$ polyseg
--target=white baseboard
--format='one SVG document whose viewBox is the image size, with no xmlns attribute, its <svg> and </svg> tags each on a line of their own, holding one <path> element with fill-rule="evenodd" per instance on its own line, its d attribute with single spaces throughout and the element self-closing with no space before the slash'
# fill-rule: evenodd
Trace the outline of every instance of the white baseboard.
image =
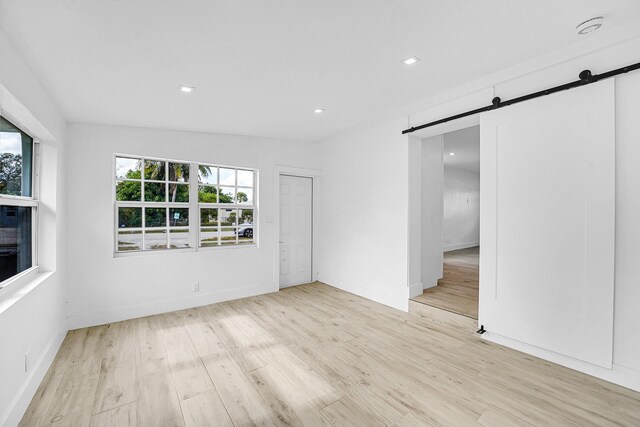
<svg viewBox="0 0 640 427">
<path fill-rule="evenodd" d="M 447 252 L 457 250 L 465 249 L 479 246 L 481 242 L 478 241 L 474 242 L 470 242 L 451 245 L 443 247 L 443 252 Z"/>
<path fill-rule="evenodd" d="M 258 295 L 278 291 L 269 286 L 259 285 L 198 294 L 182 298 L 161 300 L 139 305 L 114 308 L 83 314 L 72 316 L 69 319 L 69 329 L 76 329 L 105 324 L 163 313 L 206 305 Z"/>
<path fill-rule="evenodd" d="M 614 364 L 611 370 L 582 361 L 525 343 L 487 331 L 482 337 L 487 340 L 552 362 L 587 374 L 633 390 L 640 391 L 640 371 L 635 370 Z"/>
<path fill-rule="evenodd" d="M 408 291 L 408 299 L 413 298 L 422 294 L 423 292 L 424 287 L 423 283 L 420 283 L 409 286 Z"/>
<path fill-rule="evenodd" d="M 382 292 L 352 283 L 348 283 L 339 279 L 328 277 L 324 274 L 320 276 L 319 281 L 328 285 L 382 304 L 408 313 L 408 287 L 399 287 L 397 295 Z"/>
<path fill-rule="evenodd" d="M 55 357 L 69 329 L 66 318 L 58 328 L 56 332 L 51 338 L 43 354 L 33 366 L 31 373 L 10 404 L 0 420 L 0 426 L 10 427 L 17 426 L 22 418 Z"/>
<path fill-rule="evenodd" d="M 435 287 L 436 285 L 437 287 L 437 281 L 433 283 L 424 283 L 423 286 L 423 290 Z"/>
</svg>

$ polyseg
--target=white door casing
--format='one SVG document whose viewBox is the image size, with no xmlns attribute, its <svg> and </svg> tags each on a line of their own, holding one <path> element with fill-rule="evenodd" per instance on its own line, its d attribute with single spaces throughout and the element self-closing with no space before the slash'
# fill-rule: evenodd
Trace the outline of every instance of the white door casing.
<svg viewBox="0 0 640 427">
<path fill-rule="evenodd" d="M 609 80 L 481 114 L 481 203 L 480 300 L 479 322 L 490 332 L 597 365 L 611 369 L 613 345 L 615 154 L 614 79 Z"/>
<path fill-rule="evenodd" d="M 313 182 L 312 178 L 284 175 L 280 175 L 280 187 L 279 192 L 280 208 L 280 242 L 279 246 L 280 260 L 280 288 L 312 282 L 312 206 Z"/>
<path fill-rule="evenodd" d="M 444 187 L 444 173 L 443 148 L 444 134 L 421 140 L 422 149 L 421 156 L 421 208 L 422 234 L 421 238 L 422 254 L 422 267 L 421 276 L 424 289 L 436 286 L 439 279 L 443 278 L 443 249 L 444 201 L 443 197 Z"/>
</svg>

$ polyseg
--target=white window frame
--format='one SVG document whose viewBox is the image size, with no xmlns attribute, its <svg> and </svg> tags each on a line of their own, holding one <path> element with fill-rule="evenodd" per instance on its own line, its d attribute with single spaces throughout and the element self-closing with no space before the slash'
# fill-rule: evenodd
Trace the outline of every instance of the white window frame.
<svg viewBox="0 0 640 427">
<path fill-rule="evenodd" d="M 112 161 L 112 185 L 113 215 L 114 257 L 138 256 L 146 254 L 186 252 L 194 252 L 206 250 L 235 249 L 257 247 L 257 184 L 258 170 L 250 167 L 233 166 L 214 164 L 209 163 L 124 153 L 114 153 Z M 201 206 L 205 208 L 247 209 L 253 210 L 253 243 L 238 243 L 238 237 L 236 234 L 236 243 L 223 245 L 200 247 L 200 212 Z M 225 203 L 200 203 L 198 193 L 200 185 L 198 177 L 199 165 L 215 167 L 218 174 L 216 187 L 219 192 L 219 168 L 234 169 L 236 174 L 236 195 L 238 188 L 251 188 L 237 185 L 237 170 L 253 171 L 253 198 L 251 204 Z M 117 178 L 116 173 L 116 165 L 118 157 L 125 158 L 165 162 L 165 181 L 147 180 L 144 176 L 144 163 L 142 163 L 141 176 L 140 180 L 135 179 Z M 189 185 L 189 202 L 158 202 L 144 201 L 144 190 L 145 182 L 165 182 L 166 201 L 169 196 L 169 185 L 173 183 L 185 185 Z M 121 181 L 141 182 L 141 201 L 116 201 L 116 184 Z M 118 209 L 127 207 L 141 208 L 142 226 L 123 229 L 118 226 Z M 142 233 L 141 250 L 118 251 L 118 232 L 123 230 Z M 145 249 L 145 232 L 151 230 L 166 230 L 167 236 L 167 249 Z M 145 227 L 145 208 L 166 208 L 166 225 L 161 227 Z M 176 163 L 189 164 L 189 180 L 184 182 L 169 181 L 168 163 Z M 170 212 L 171 208 L 186 208 L 189 212 L 189 226 L 170 226 Z M 171 232 L 177 230 L 189 230 L 189 248 L 170 248 L 171 242 Z"/>
<path fill-rule="evenodd" d="M 198 248 L 202 250 L 235 247 L 247 247 L 256 246 L 257 242 L 257 217 L 258 213 L 257 204 L 257 193 L 258 171 L 251 168 L 203 163 L 195 163 L 196 173 L 199 171 L 199 166 L 215 167 L 217 172 L 216 184 L 197 184 L 196 195 L 198 202 L 197 222 L 198 230 Z M 222 226 L 220 221 L 221 217 L 218 213 L 218 244 L 209 246 L 201 246 L 200 234 L 202 228 L 211 228 L 213 227 L 201 226 L 201 209 L 232 209 L 237 211 L 241 209 L 249 210 L 253 211 L 253 243 L 240 243 L 240 237 L 238 232 L 236 232 L 235 243 L 230 243 L 222 244 Z M 234 188 L 236 197 L 236 203 L 220 203 L 219 200 L 221 191 L 221 187 L 231 187 L 228 185 L 222 185 L 220 182 L 220 169 L 230 169 L 234 170 L 235 178 Z M 204 186 L 215 187 L 218 197 L 218 203 L 210 203 L 200 202 L 198 198 L 199 186 Z M 249 171 L 253 173 L 253 181 L 251 186 L 238 186 L 238 171 Z M 253 193 L 251 204 L 245 204 L 237 203 L 237 194 L 239 189 L 251 189 Z M 239 228 L 241 224 L 235 223 L 235 229 Z M 235 216 L 238 220 L 238 215 Z"/>
<path fill-rule="evenodd" d="M 0 206 L 31 207 L 32 211 L 31 237 L 32 263 L 31 267 L 19 273 L 0 282 L 0 289 L 2 289 L 39 268 L 38 257 L 39 210 L 40 172 L 40 141 L 30 135 L 11 117 L 0 111 L 0 115 L 23 132 L 31 137 L 32 143 L 31 197 L 0 194 Z"/>
</svg>

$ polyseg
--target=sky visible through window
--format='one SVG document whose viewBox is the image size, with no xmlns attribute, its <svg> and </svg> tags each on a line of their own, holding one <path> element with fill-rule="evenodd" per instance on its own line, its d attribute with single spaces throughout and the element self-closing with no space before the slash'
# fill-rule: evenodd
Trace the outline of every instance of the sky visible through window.
<svg viewBox="0 0 640 427">
<path fill-rule="evenodd" d="M 22 155 L 22 139 L 20 134 L 15 132 L 0 132 L 0 153 L 8 153 L 18 155 Z"/>
<path fill-rule="evenodd" d="M 30 195 L 29 191 L 25 192 L 23 186 L 23 172 L 27 172 L 31 169 L 27 167 L 27 171 L 23 171 L 23 148 L 22 135 L 18 132 L 5 132 L 0 132 L 0 194 L 14 195 Z"/>
</svg>

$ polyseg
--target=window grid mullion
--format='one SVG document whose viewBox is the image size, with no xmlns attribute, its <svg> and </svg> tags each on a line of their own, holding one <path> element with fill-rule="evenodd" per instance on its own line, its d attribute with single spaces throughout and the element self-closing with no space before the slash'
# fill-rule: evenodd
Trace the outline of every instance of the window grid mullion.
<svg viewBox="0 0 640 427">
<path fill-rule="evenodd" d="M 169 186 L 168 182 L 169 172 L 169 162 L 166 161 L 164 162 L 165 172 L 164 184 L 165 188 L 165 202 L 169 203 L 170 199 L 169 198 Z"/>
<path fill-rule="evenodd" d="M 141 199 L 140 201 L 144 203 L 146 199 L 145 198 L 145 166 L 146 160 L 143 158 L 140 159 L 140 163 L 141 173 L 140 171 L 141 177 Z"/>
<path fill-rule="evenodd" d="M 199 199 L 198 195 L 199 191 L 199 185 L 198 164 L 191 162 L 189 168 L 189 178 L 188 182 L 190 186 L 189 191 L 189 242 L 191 247 L 197 249 L 199 245 L 200 237 L 200 231 L 199 227 L 200 221 L 200 214 L 198 205 Z M 193 221 L 194 217 L 196 217 L 196 221 Z"/>
<path fill-rule="evenodd" d="M 217 246 L 221 246 L 222 244 L 222 233 L 221 228 L 222 230 L 221 219 L 221 208 L 217 208 L 217 236 L 218 234 L 217 242 Z"/>
<path fill-rule="evenodd" d="M 170 208 L 166 208 L 165 211 L 165 230 L 167 234 L 166 236 L 166 240 L 165 244 L 168 250 L 171 246 L 170 231 Z"/>
<path fill-rule="evenodd" d="M 145 250 L 146 244 L 146 208 L 144 205 L 142 208 L 142 241 L 140 250 Z"/>
<path fill-rule="evenodd" d="M 26 199 L 12 198 L 0 196 L 0 205 L 7 206 L 30 207 L 36 207 L 39 205 L 39 201 L 34 199 Z"/>
<path fill-rule="evenodd" d="M 217 177 L 216 178 L 216 189 L 217 187 L 216 194 L 217 192 L 216 199 L 219 204 L 220 202 L 220 170 L 219 166 L 216 170 Z"/>
</svg>

